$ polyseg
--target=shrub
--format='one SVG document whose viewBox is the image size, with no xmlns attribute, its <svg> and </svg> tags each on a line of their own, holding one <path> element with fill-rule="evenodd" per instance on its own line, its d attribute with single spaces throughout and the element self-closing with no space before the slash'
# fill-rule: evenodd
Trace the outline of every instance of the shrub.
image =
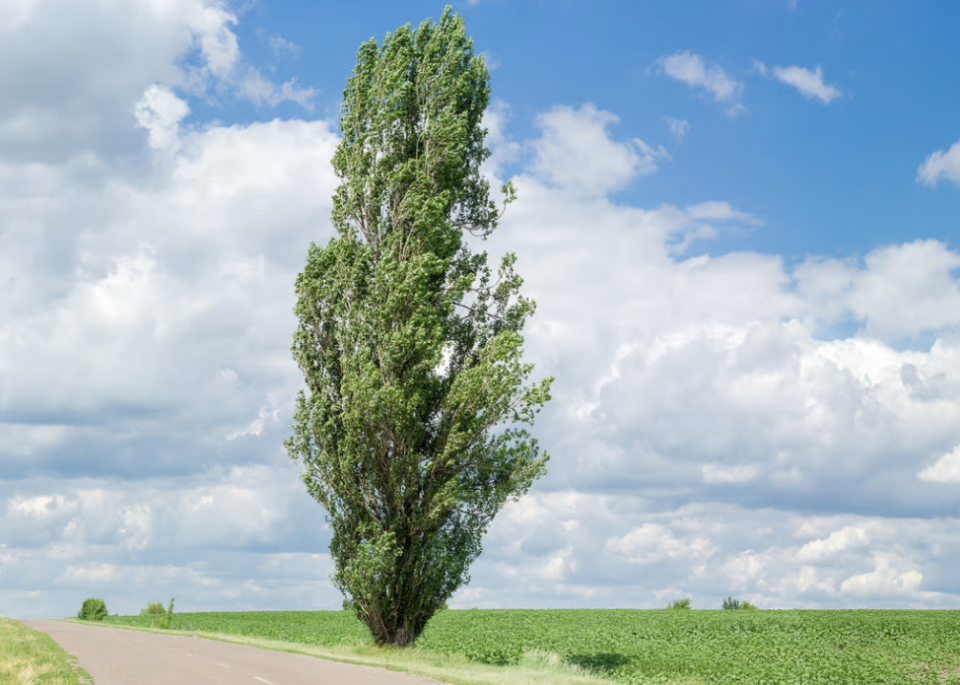
<svg viewBox="0 0 960 685">
<path fill-rule="evenodd" d="M 747 601 L 740 601 L 729 597 L 723 601 L 723 610 L 757 610 L 756 606 Z"/>
<path fill-rule="evenodd" d="M 151 627 L 165 628 L 170 628 L 172 624 L 174 602 L 174 598 L 171 598 L 168 608 L 165 609 L 162 602 L 150 602 L 147 607 L 140 611 L 140 616 L 149 616 L 151 619 Z"/>
<path fill-rule="evenodd" d="M 687 610 L 691 609 L 690 598 L 679 599 L 674 601 L 666 607 L 667 609 L 676 610 Z"/>
<path fill-rule="evenodd" d="M 78 619 L 90 621 L 103 621 L 108 614 L 107 608 L 103 599 L 97 598 L 88 598 L 83 602 L 82 606 L 77 615 Z"/>
</svg>

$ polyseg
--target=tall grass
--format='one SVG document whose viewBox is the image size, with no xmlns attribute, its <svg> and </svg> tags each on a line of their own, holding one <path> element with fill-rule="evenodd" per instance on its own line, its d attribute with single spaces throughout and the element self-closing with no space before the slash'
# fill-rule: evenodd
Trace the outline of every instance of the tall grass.
<svg viewBox="0 0 960 685">
<path fill-rule="evenodd" d="M 76 685 L 91 680 L 89 675 L 71 665 L 69 655 L 48 635 L 28 628 L 19 622 L 0 617 L 0 685 L 32 685 L 37 682 L 46 685 Z"/>
</svg>

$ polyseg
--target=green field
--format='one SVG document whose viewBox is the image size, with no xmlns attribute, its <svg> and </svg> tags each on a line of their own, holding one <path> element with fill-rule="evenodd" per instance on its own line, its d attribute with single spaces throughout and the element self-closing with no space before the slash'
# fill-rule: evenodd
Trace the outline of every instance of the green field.
<svg viewBox="0 0 960 685">
<path fill-rule="evenodd" d="M 81 678 L 90 679 L 87 674 L 74 668 L 69 661 L 70 657 L 48 635 L 30 629 L 17 621 L 0 617 L 0 685 L 26 685 L 36 683 L 43 683 L 47 685 L 76 685 L 81 682 Z"/>
<path fill-rule="evenodd" d="M 815 684 L 960 683 L 960 611 L 693 611 L 639 610 L 453 610 L 439 613 L 417 644 L 425 653 L 459 655 L 485 664 L 514 664 L 532 650 L 548 651 L 601 677 L 623 683 L 652 683 L 691 682 L 753 684 Z M 348 612 L 275 612 L 197 613 L 176 614 L 175 629 L 250 636 L 325 647 L 370 643 L 364 627 Z M 149 617 L 108 617 L 108 623 L 149 626 Z"/>
</svg>

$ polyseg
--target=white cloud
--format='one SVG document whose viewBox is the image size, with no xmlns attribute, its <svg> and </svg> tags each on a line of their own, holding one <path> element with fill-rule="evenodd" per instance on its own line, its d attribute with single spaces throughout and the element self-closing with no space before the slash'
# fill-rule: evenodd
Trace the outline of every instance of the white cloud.
<svg viewBox="0 0 960 685">
<path fill-rule="evenodd" d="M 917 478 L 927 481 L 941 483 L 960 483 L 960 444 L 950 452 L 942 456 L 933 464 L 916 473 Z"/>
<path fill-rule="evenodd" d="M 670 559 L 709 556 L 713 551 L 713 547 L 705 538 L 693 537 L 683 540 L 677 539 L 671 530 L 661 525 L 653 523 L 646 523 L 621 537 L 612 538 L 606 543 L 605 553 L 611 556 L 621 558 L 633 564 L 648 564 Z"/>
<path fill-rule="evenodd" d="M 294 79 L 279 85 L 272 82 L 263 77 L 258 70 L 249 70 L 242 78 L 238 79 L 236 87 L 239 93 L 257 105 L 265 104 L 271 106 L 287 101 L 295 102 L 308 110 L 312 110 L 312 101 L 318 91 L 312 89 L 304 89 L 299 87 Z"/>
<path fill-rule="evenodd" d="M 817 562 L 829 558 L 835 554 L 856 546 L 861 546 L 869 543 L 869 537 L 863 526 L 848 526 L 833 532 L 826 538 L 814 540 L 804 545 L 797 553 L 797 559 L 804 562 Z"/>
<path fill-rule="evenodd" d="M 127 549 L 136 550 L 141 550 L 147 547 L 150 542 L 152 523 L 151 509 L 148 503 L 140 502 L 126 508 L 122 514 L 122 526 L 118 532 L 124 539 L 124 544 Z"/>
<path fill-rule="evenodd" d="M 542 131 L 542 137 L 533 144 L 535 155 L 534 167 L 539 176 L 551 184 L 579 194 L 597 196 L 621 189 L 637 175 L 646 175 L 655 172 L 660 161 L 670 157 L 662 147 L 653 148 L 640 139 L 634 139 L 623 143 L 614 141 L 609 136 L 608 127 L 620 119 L 609 112 L 599 110 L 588 102 L 579 108 L 557 107 L 537 117 L 537 124 Z"/>
<path fill-rule="evenodd" d="M 169 88 L 155 85 L 147 89 L 135 109 L 135 115 L 138 125 L 149 131 L 149 145 L 156 150 L 166 150 L 173 149 L 179 145 L 179 122 L 189 114 L 190 110 L 186 103 L 171 92 Z"/>
<path fill-rule="evenodd" d="M 704 465 L 701 470 L 703 481 L 708 484 L 741 484 L 748 483 L 756 479 L 760 472 L 760 466 L 756 464 L 744 465 L 725 466 L 720 464 L 710 463 Z"/>
<path fill-rule="evenodd" d="M 762 585 L 764 581 L 767 570 L 775 555 L 768 553 L 758 553 L 748 549 L 742 552 L 731 554 L 720 566 L 719 571 L 737 591 L 745 591 L 752 585 Z"/>
<path fill-rule="evenodd" d="M 915 336 L 925 331 L 951 328 L 960 324 L 960 285 L 953 274 L 960 265 L 960 255 L 937 240 L 918 240 L 914 242 L 877 248 L 866 256 L 862 267 L 849 260 L 809 260 L 793 272 L 802 296 L 818 309 L 823 320 L 830 321 L 850 316 L 865 323 L 868 332 L 884 339 L 894 339 L 904 336 Z"/>
<path fill-rule="evenodd" d="M 217 78 L 224 79 L 228 77 L 240 59 L 240 51 L 237 37 L 229 27 L 237 23 L 236 16 L 225 9 L 222 4 L 202 3 L 179 4 L 186 10 L 184 14 L 188 25 L 193 29 L 208 68 Z"/>
<path fill-rule="evenodd" d="M 502 606 L 647 606 L 664 593 L 688 588 L 706 609 L 736 588 L 765 606 L 900 605 L 908 600 L 957 607 L 960 589 L 945 570 L 959 564 L 954 519 L 932 518 L 954 504 L 949 492 L 913 475 L 960 442 L 960 345 L 956 338 L 956 253 L 931 240 L 879 248 L 862 260 L 813 260 L 795 269 L 776 254 L 707 252 L 705 240 L 760 221 L 745 208 L 709 197 L 688 206 L 638 207 L 607 197 L 665 160 L 664 150 L 610 134 L 615 115 L 587 105 L 544 112 L 539 140 L 514 143 L 506 130 L 506 107 L 491 109 L 489 126 L 502 158 L 517 163 L 520 197 L 487 245 L 494 254 L 512 249 L 538 311 L 527 332 L 527 355 L 539 374 L 557 375 L 554 397 L 535 432 L 552 456 L 548 478 L 496 520 L 463 600 Z M 281 120 L 228 127 L 206 122 L 184 129 L 179 102 L 191 85 L 215 82 L 214 65 L 235 90 L 247 72 L 220 30 L 234 24 L 212 14 L 207 49 L 184 17 L 189 0 L 156 15 L 157 33 L 132 34 L 145 45 L 143 73 L 104 65 L 105 95 L 79 117 L 61 117 L 61 102 L 15 106 L 0 98 L 0 122 L 24 126 L 23 112 L 47 112 L 34 127 L 39 140 L 70 118 L 77 154 L 54 155 L 55 145 L 0 149 L 0 412 L 0 539 L 4 540 L 2 604 L 14 613 L 71 614 L 84 588 L 117 587 L 116 611 L 136 611 L 152 593 L 176 594 L 184 609 L 339 606 L 331 585 L 322 510 L 308 497 L 281 448 L 300 377 L 289 355 L 294 282 L 309 244 L 330 238 L 330 196 L 337 182 L 328 163 L 337 142 L 334 122 Z M 940 594 L 857 594 L 836 588 L 919 587 L 912 572 Z M 101 112 L 130 140 L 103 143 L 85 118 Z M 937 342 L 914 350 L 893 347 L 891 340 L 926 332 Z M 95 58 L 70 48 L 87 62 L 71 76 L 92 89 Z M 871 553 L 889 555 L 881 580 L 851 581 L 876 566 Z M 864 515 L 816 516 L 838 502 Z M 852 327 L 848 336 L 828 334 L 837 322 Z M 118 162 L 117 148 L 143 156 Z M 861 544 L 853 529 L 869 531 L 870 544 Z M 716 503 L 734 493 L 737 504 Z"/>
<path fill-rule="evenodd" d="M 793 66 L 784 67 L 778 66 L 772 67 L 772 73 L 776 79 L 797 89 L 806 99 L 819 99 L 823 104 L 828 104 L 843 94 L 837 87 L 824 83 L 822 69 L 819 65 L 812 71 L 801 67 Z M 762 63 L 756 62 L 761 73 L 766 73 L 766 68 Z"/>
<path fill-rule="evenodd" d="M 659 58 L 657 62 L 666 75 L 708 95 L 717 103 L 728 105 L 728 113 L 733 117 L 744 109 L 740 100 L 744 88 L 744 84 L 731 77 L 717 64 L 707 65 L 701 57 L 688 51 L 679 51 L 673 55 Z"/>
<path fill-rule="evenodd" d="M 0 30 L 4 31 L 0 46 L 0 161 L 7 155 L 41 162 L 63 161 L 79 155 L 129 153 L 139 148 L 141 137 L 132 125 L 134 107 L 151 85 L 212 100 L 247 96 L 267 105 L 288 99 L 308 105 L 314 91 L 291 82 L 282 85 L 272 84 L 244 59 L 234 27 L 238 19 L 221 3 L 204 0 L 173 0 L 162 2 L 103 3 L 96 0 L 47 0 L 41 4 L 21 1 L 0 3 Z M 37 50 L 38 43 L 50 49 Z"/>
<path fill-rule="evenodd" d="M 118 405 L 172 407 L 188 396 L 208 408 L 186 420 L 209 424 L 224 415 L 224 434 L 257 418 L 272 387 L 258 387 L 267 377 L 296 383 L 297 376 L 285 350 L 292 320 L 288 307 L 275 308 L 270 302 L 290 302 L 290 288 L 309 241 L 328 210 L 335 179 L 328 163 L 337 140 L 326 123 L 274 122 L 245 127 L 217 128 L 184 139 L 165 138 L 165 145 L 182 146 L 160 182 L 144 187 L 115 182 L 83 198 L 83 207 L 72 205 L 78 197 L 63 192 L 55 216 L 71 215 L 71 223 L 80 230 L 75 252 L 61 255 L 70 260 L 74 279 L 49 307 L 35 308 L 35 302 L 48 244 L 14 241 L 4 272 L 25 279 L 17 297 L 8 298 L 8 317 L 0 323 L 0 365 L 4 378 L 4 406 L 15 402 L 21 411 L 81 413 Z M 29 221 L 48 221 L 43 213 L 52 208 L 31 204 L 28 200 L 11 202 L 9 214 Z M 232 390 L 216 380 L 221 367 L 242 368 L 244 381 Z M 241 361 L 255 349 L 261 349 L 257 370 Z M 245 403 L 243 424 L 231 414 Z M 207 341 L 202 346 L 188 342 L 198 335 Z M 87 232 L 84 211 L 94 220 Z M 22 268 L 30 263 L 34 276 Z"/>
<path fill-rule="evenodd" d="M 690 130 L 690 125 L 688 121 L 679 119 L 675 119 L 671 117 L 664 117 L 664 118 L 668 125 L 670 134 L 678 144 L 682 140 Z"/>
<path fill-rule="evenodd" d="M 47 449 L 62 443 L 70 434 L 68 427 L 61 425 L 36 425 L 20 423 L 6 423 L 0 422 L 0 453 L 9 458 L 29 457 L 38 450 Z"/>
<path fill-rule="evenodd" d="M 960 187 L 960 140 L 945 151 L 940 149 L 931 154 L 921 165 L 918 170 L 918 180 L 930 186 L 936 186 L 940 180 L 948 180 Z"/>
<path fill-rule="evenodd" d="M 9 501 L 7 507 L 8 514 L 20 517 L 29 517 L 44 520 L 71 514 L 76 511 L 76 504 L 72 502 L 67 502 L 62 495 L 26 497 L 17 496 Z"/>
<path fill-rule="evenodd" d="M 300 53 L 300 46 L 288 41 L 279 35 L 273 35 L 268 38 L 268 43 L 274 55 L 274 59 L 279 61 L 283 57 L 285 53 L 295 58 Z"/>
<path fill-rule="evenodd" d="M 606 493 L 536 492 L 506 510 L 495 522 L 487 538 L 470 587 L 459 592 L 453 603 L 460 607 L 561 606 L 636 606 L 660 608 L 667 599 L 692 595 L 695 608 L 720 608 L 721 600 L 732 592 L 769 608 L 864 606 L 960 606 L 960 597 L 946 592 L 898 592 L 896 581 L 909 588 L 919 573 L 937 590 L 954 586 L 946 569 L 959 554 L 953 541 L 955 520 L 892 519 L 880 517 L 794 515 L 776 508 L 746 509 L 734 505 L 692 504 L 677 510 L 654 511 L 656 498 L 624 491 L 616 496 Z M 840 584 L 877 566 L 876 557 L 890 559 L 886 571 L 892 570 L 893 592 L 857 594 L 853 580 L 841 591 Z M 793 540 L 813 535 L 820 538 L 802 545 Z M 617 533 L 605 538 L 599 532 L 612 529 Z"/>
<path fill-rule="evenodd" d="M 949 250 L 943 243 L 933 240 L 919 240 L 914 242 L 877 249 L 864 258 L 866 269 L 859 274 L 849 297 L 850 305 L 857 316 L 867 321 L 869 329 L 887 337 L 899 334 L 915 335 L 925 330 L 935 330 L 960 324 L 960 285 L 954 275 L 960 264 L 960 253 Z"/>
<path fill-rule="evenodd" d="M 54 582 L 72 585 L 100 584 L 112 582 L 117 578 L 117 569 L 114 565 L 108 564 L 92 564 L 87 566 L 79 567 L 69 566 Z"/>
<path fill-rule="evenodd" d="M 844 593 L 871 597 L 901 594 L 913 595 L 917 593 L 923 578 L 923 574 L 913 568 L 896 554 L 878 553 L 874 555 L 875 568 L 872 572 L 856 575 L 846 579 L 840 586 L 840 591 Z"/>
</svg>

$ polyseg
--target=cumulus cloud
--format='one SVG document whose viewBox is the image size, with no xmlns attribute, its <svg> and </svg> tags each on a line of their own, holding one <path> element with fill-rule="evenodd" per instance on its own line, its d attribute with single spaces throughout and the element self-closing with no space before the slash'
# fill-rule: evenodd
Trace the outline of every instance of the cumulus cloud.
<svg viewBox="0 0 960 685">
<path fill-rule="evenodd" d="M 954 527 L 952 520 L 889 519 L 878 517 L 796 515 L 776 508 L 748 509 L 733 504 L 711 503 L 689 504 L 676 509 L 658 509 L 655 498 L 631 494 L 589 494 L 569 492 L 535 492 L 521 502 L 509 505 L 494 523 L 474 572 L 472 585 L 455 596 L 454 607 L 562 607 L 595 606 L 661 608 L 667 600 L 690 595 L 694 608 L 718 608 L 731 592 L 767 608 L 809 607 L 888 606 L 957 606 L 957 582 L 946 569 L 958 553 L 950 542 Z M 879 579 L 850 580 L 877 572 Z M 611 529 L 615 535 L 605 538 L 594 533 Z M 923 576 L 923 587 L 914 582 L 913 572 Z M 509 579 L 510 591 L 502 590 L 504 578 Z"/>
<path fill-rule="evenodd" d="M 552 185 L 580 194 L 599 196 L 621 189 L 637 175 L 646 175 L 656 172 L 659 161 L 670 158 L 661 145 L 655 148 L 638 139 L 618 143 L 609 137 L 608 127 L 620 120 L 616 115 L 598 109 L 588 102 L 577 109 L 561 106 L 538 116 L 537 124 L 542 131 L 542 137 L 533 144 L 535 157 L 534 166 L 538 176 Z"/>
<path fill-rule="evenodd" d="M 888 554 L 878 553 L 874 555 L 875 567 L 873 571 L 853 576 L 843 581 L 840 587 L 840 592 L 872 597 L 902 593 L 913 594 L 918 590 L 923 579 L 922 573 L 910 567 L 910 563 L 905 561 L 895 554 Z"/>
<path fill-rule="evenodd" d="M 706 64 L 702 57 L 688 51 L 679 51 L 672 55 L 659 58 L 657 62 L 664 74 L 685 84 L 711 98 L 714 102 L 728 106 L 728 113 L 734 117 L 744 109 L 740 101 L 744 87 L 743 83 L 738 81 L 727 74 L 722 67 L 716 64 Z"/>
<path fill-rule="evenodd" d="M 826 538 L 814 540 L 804 545 L 797 553 L 797 559 L 804 562 L 816 562 L 821 561 L 843 551 L 855 546 L 861 546 L 869 542 L 869 537 L 862 526 L 847 526 L 839 530 L 833 532 Z"/>
<path fill-rule="evenodd" d="M 697 536 L 685 541 L 678 540 L 670 530 L 661 525 L 653 523 L 646 523 L 621 537 L 609 539 L 604 550 L 608 555 L 621 558 L 635 564 L 647 564 L 680 557 L 696 557 L 710 555 L 712 545 L 706 540 Z"/>
<path fill-rule="evenodd" d="M 36 518 L 41 520 L 59 517 L 73 513 L 76 509 L 76 503 L 66 501 L 62 495 L 49 496 L 27 497 L 17 496 L 9 500 L 7 504 L 7 511 L 10 516 Z"/>
<path fill-rule="evenodd" d="M 85 153 L 129 153 L 141 143 L 133 123 L 134 105 L 144 97 L 162 107 L 152 86 L 210 98 L 246 97 L 270 105 L 286 99 L 308 104 L 315 92 L 291 82 L 282 85 L 272 84 L 252 65 L 245 61 L 234 28 L 237 18 L 225 5 L 204 0 L 179 0 L 168 2 L 105 4 L 91 0 L 51 0 L 42 3 L 28 2 L 3 3 L 0 27 L 6 26 L 0 49 L 0 158 L 39 161 L 61 161 Z M 36 44 L 48 45 L 51 49 L 37 51 Z"/>
<path fill-rule="evenodd" d="M 135 114 L 138 125 L 149 132 L 149 143 L 152 148 L 159 150 L 171 149 L 179 145 L 179 123 L 190 111 L 186 103 L 175 95 L 166 87 L 154 85 L 147 89 L 135 109 Z"/>
<path fill-rule="evenodd" d="M 960 325 L 960 285 L 953 274 L 960 265 L 960 255 L 937 240 L 918 240 L 908 243 L 877 248 L 864 257 L 862 266 L 851 261 L 810 259 L 793 272 L 802 294 L 821 311 L 823 318 L 829 320 L 850 316 L 865 323 L 869 332 L 883 339 L 895 339 L 902 336 L 915 336 L 925 331 L 951 328 Z"/>
<path fill-rule="evenodd" d="M 942 456 L 933 464 L 920 471 L 916 474 L 919 479 L 932 482 L 943 483 L 960 483 L 960 444 L 950 452 Z"/>
<path fill-rule="evenodd" d="M 824 104 L 828 104 L 843 94 L 838 87 L 824 83 L 821 65 L 817 65 L 815 69 L 811 70 L 796 66 L 783 67 L 776 65 L 769 69 L 761 62 L 754 61 L 755 68 L 763 75 L 771 74 L 774 78 L 787 85 L 794 87 L 804 97 L 808 99 L 818 99 Z"/>
<path fill-rule="evenodd" d="M 664 163 L 665 150 L 613 132 L 616 116 L 588 104 L 544 111 L 535 141 L 513 141 L 504 104 L 491 108 L 486 121 L 498 156 L 484 169 L 491 174 L 514 164 L 520 196 L 486 246 L 495 255 L 512 250 L 538 311 L 527 332 L 527 355 L 539 374 L 557 376 L 554 396 L 535 431 L 552 457 L 548 476 L 493 523 L 470 587 L 454 598 L 454 606 L 656 606 L 684 592 L 706 608 L 736 590 L 762 606 L 960 605 L 960 585 L 948 570 L 960 562 L 955 536 L 952 489 L 933 483 L 954 467 L 946 459 L 960 442 L 959 254 L 935 240 L 883 246 L 858 259 L 812 259 L 795 267 L 776 254 L 707 252 L 712 237 L 763 224 L 750 210 L 709 196 L 690 205 L 639 207 L 609 198 Z M 289 356 L 294 281 L 310 243 L 330 238 L 330 197 L 337 182 L 328 162 L 338 141 L 332 122 L 284 120 L 228 126 L 209 123 L 185 126 L 191 82 L 243 78 L 243 60 L 231 48 L 232 19 L 186 0 L 150 10 L 170 43 L 146 76 L 119 69 L 92 111 L 108 111 L 135 162 L 117 160 L 118 141 L 98 138 L 84 120 L 68 137 L 24 147 L 0 141 L 0 495 L 0 599 L 12 614 L 71 615 L 78 595 L 109 587 L 111 611 L 137 611 L 146 595 L 171 592 L 185 609 L 337 607 L 321 509 L 307 495 L 282 449 L 300 376 Z M 34 104 L 0 80 L 3 126 L 37 106 L 53 117 L 39 132 L 62 131 L 59 104 Z M 737 105 L 741 86 L 727 86 L 701 59 L 703 92 L 729 107 Z M 912 348 L 901 339 L 920 334 L 930 339 Z M 828 333 L 837 322 L 851 329 L 843 338 Z"/>
<path fill-rule="evenodd" d="M 960 187 L 960 140 L 948 149 L 935 151 L 919 166 L 917 180 L 934 187 L 941 180 L 948 180 Z"/>
</svg>

